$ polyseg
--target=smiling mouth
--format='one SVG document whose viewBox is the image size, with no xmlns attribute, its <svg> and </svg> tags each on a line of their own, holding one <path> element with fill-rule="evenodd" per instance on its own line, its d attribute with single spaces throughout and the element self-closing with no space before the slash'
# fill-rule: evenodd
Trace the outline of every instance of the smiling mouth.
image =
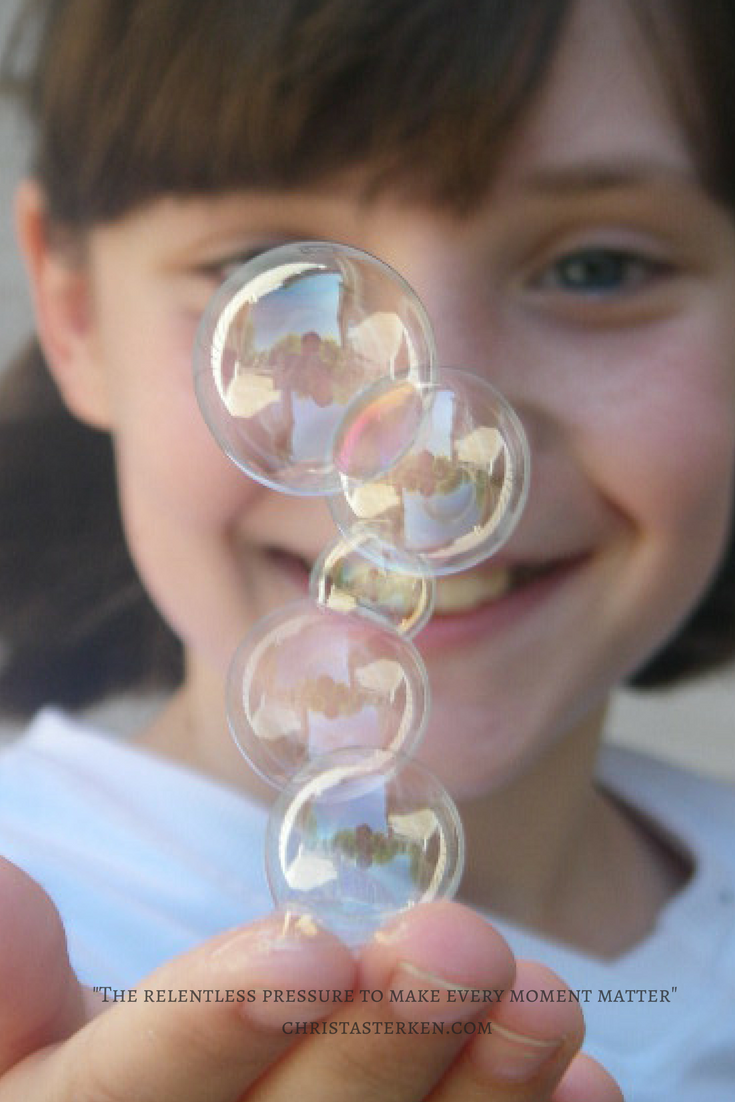
<svg viewBox="0 0 735 1102">
<path fill-rule="evenodd" d="M 436 597 L 434 616 L 447 617 L 470 612 L 499 601 L 510 594 L 557 572 L 566 571 L 587 556 L 578 555 L 573 557 L 536 564 L 509 564 L 473 569 L 453 575 L 439 577 L 436 581 Z M 298 573 L 306 582 L 311 572 L 311 564 L 304 558 L 296 554 L 279 549 L 269 548 L 268 553 L 272 560 L 293 575 Z"/>
<path fill-rule="evenodd" d="M 547 564 L 542 567 L 514 566 L 501 566 L 481 571 L 469 571 L 437 579 L 435 610 L 435 615 L 454 615 L 474 610 L 483 605 L 496 602 L 511 592 L 548 573 L 554 568 L 552 564 Z"/>
</svg>

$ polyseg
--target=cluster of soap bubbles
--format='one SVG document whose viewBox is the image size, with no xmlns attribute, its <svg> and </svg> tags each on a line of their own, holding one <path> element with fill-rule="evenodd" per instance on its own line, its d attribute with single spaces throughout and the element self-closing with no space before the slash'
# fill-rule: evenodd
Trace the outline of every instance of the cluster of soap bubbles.
<svg viewBox="0 0 735 1102">
<path fill-rule="evenodd" d="M 464 372 L 438 368 L 431 322 L 413 290 L 388 265 L 354 248 L 325 242 L 302 242 L 270 250 L 242 266 L 216 292 L 199 327 L 195 350 L 195 385 L 202 412 L 220 447 L 248 476 L 285 493 L 326 496 L 339 534 L 313 566 L 308 595 L 257 623 L 235 652 L 227 680 L 227 709 L 233 736 L 254 770 L 281 790 L 271 812 L 266 843 L 266 873 L 277 905 L 311 912 L 351 944 L 359 943 L 390 915 L 418 902 L 455 892 L 463 866 L 463 835 L 457 810 L 441 783 L 413 758 L 429 714 L 429 683 L 423 662 L 411 639 L 431 618 L 436 577 L 475 565 L 505 542 L 517 521 L 527 493 L 528 449 L 521 423 L 506 401 L 485 381 Z"/>
</svg>

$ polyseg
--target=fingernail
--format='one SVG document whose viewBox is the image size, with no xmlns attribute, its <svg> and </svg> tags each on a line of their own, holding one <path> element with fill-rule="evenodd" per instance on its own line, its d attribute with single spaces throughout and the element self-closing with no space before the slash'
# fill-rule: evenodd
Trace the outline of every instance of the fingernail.
<svg viewBox="0 0 735 1102">
<path fill-rule="evenodd" d="M 373 940 L 380 945 L 389 946 L 399 943 L 404 940 L 407 935 L 410 935 L 411 929 L 410 923 L 405 917 L 400 917 L 393 920 L 386 926 L 377 931 L 373 936 Z"/>
<path fill-rule="evenodd" d="M 307 1023 L 328 1015 L 339 1005 L 354 1000 L 355 963 L 348 949 L 334 936 L 320 928 L 310 916 L 285 914 L 251 925 L 229 939 L 212 954 L 221 970 L 225 960 L 239 981 L 232 986 L 247 988 L 248 998 L 239 1004 L 247 1018 L 266 1028 L 280 1028 L 285 1021 Z"/>
<path fill-rule="evenodd" d="M 268 931 L 264 931 L 261 940 L 263 951 L 301 949 L 304 944 L 321 936 L 323 931 L 309 913 L 297 913 L 286 911 L 280 915 L 280 925 Z"/>
<path fill-rule="evenodd" d="M 266 956 L 273 952 L 294 950 L 299 951 L 303 949 L 304 944 L 320 936 L 323 932 L 312 917 L 304 913 L 295 914 L 289 911 L 281 913 L 277 912 L 265 920 L 256 922 L 236 932 L 212 952 L 212 960 L 224 956 L 231 958 L 240 951 L 247 953 L 249 957 L 258 956 Z"/>
<path fill-rule="evenodd" d="M 454 983 L 437 974 L 426 971 L 407 961 L 402 961 L 397 965 L 389 984 L 389 996 L 393 1013 L 398 1018 L 438 1021 L 449 1023 L 467 1018 L 479 1013 L 483 1005 L 484 991 Z"/>
<path fill-rule="evenodd" d="M 482 1041 L 473 1048 L 473 1057 L 479 1064 L 484 1074 L 494 1080 L 513 1082 L 523 1082 L 531 1079 L 560 1048 L 564 1041 L 563 1037 L 548 1040 L 531 1037 L 516 1032 L 491 1020 L 490 1025 L 490 1033 L 483 1036 Z"/>
</svg>

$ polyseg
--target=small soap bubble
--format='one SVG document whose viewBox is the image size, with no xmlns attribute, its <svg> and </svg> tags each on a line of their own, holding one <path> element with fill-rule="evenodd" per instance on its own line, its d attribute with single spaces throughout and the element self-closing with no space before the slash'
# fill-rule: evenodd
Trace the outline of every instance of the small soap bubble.
<svg viewBox="0 0 735 1102">
<path fill-rule="evenodd" d="M 388 919 L 420 903 L 454 895 L 460 881 L 464 859 L 463 832 L 457 808 L 439 781 L 421 763 L 390 751 L 353 748 L 316 758 L 296 774 L 272 807 L 266 837 L 266 869 L 274 901 L 282 909 L 307 912 L 353 947 L 365 941 Z"/>
<path fill-rule="evenodd" d="M 394 558 L 420 556 L 437 576 L 469 568 L 494 553 L 508 539 L 520 516 L 527 495 L 530 460 L 528 445 L 521 422 L 509 404 L 489 383 L 468 373 L 442 368 L 435 382 L 415 384 L 422 398 L 422 413 L 402 394 L 392 407 L 394 414 L 383 429 L 383 413 L 392 385 L 384 380 L 358 395 L 350 406 L 335 438 L 335 464 L 342 477 L 343 493 L 330 498 L 329 505 L 338 528 L 347 539 L 357 526 L 364 535 L 372 535 L 378 544 L 393 549 Z M 400 455 L 393 466 L 383 467 L 380 452 Z M 412 442 L 400 452 L 397 442 L 403 439 Z M 401 427 L 400 411 L 405 411 L 405 432 Z M 381 473 L 365 478 L 371 466 Z M 401 382 L 398 388 L 404 392 L 408 384 Z"/>
<path fill-rule="evenodd" d="M 343 747 L 360 746 L 412 752 L 423 732 L 429 708 L 428 678 L 424 664 L 414 645 L 387 625 L 368 617 L 344 615 L 306 598 L 283 607 L 257 623 L 238 648 L 231 663 L 226 689 L 228 717 L 235 741 L 254 769 L 273 785 L 282 785 L 312 757 Z"/>
<path fill-rule="evenodd" d="M 296 494 L 330 494 L 340 490 L 340 478 L 334 466 L 332 440 L 346 407 L 358 392 L 380 379 L 426 381 L 433 377 L 435 352 L 432 328 L 422 304 L 408 284 L 385 263 L 359 250 L 328 242 L 298 242 L 267 251 L 244 264 L 215 293 L 200 324 L 195 341 L 194 362 L 196 392 L 205 420 L 221 448 L 245 473 L 268 486 Z"/>
<path fill-rule="evenodd" d="M 412 637 L 427 623 L 433 611 L 436 588 L 434 578 L 420 558 L 403 555 L 397 563 L 391 549 L 379 544 L 369 535 L 362 538 L 357 530 L 350 539 L 339 538 L 324 550 L 312 569 L 310 580 L 310 592 L 314 600 L 335 612 L 369 614 L 385 622 L 402 635 Z"/>
</svg>

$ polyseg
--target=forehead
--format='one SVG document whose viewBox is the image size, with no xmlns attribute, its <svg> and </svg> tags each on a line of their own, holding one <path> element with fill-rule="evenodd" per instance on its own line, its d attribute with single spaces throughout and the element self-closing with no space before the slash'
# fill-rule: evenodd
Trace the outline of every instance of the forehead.
<svg viewBox="0 0 735 1102">
<path fill-rule="evenodd" d="M 621 0 L 578 0 L 560 41 L 547 78 L 508 148 L 501 175 L 505 184 L 514 186 L 529 173 L 543 178 L 548 171 L 573 173 L 586 165 L 589 174 L 634 172 L 647 168 L 695 176 L 695 159 L 665 87 L 660 66 L 627 4 Z"/>
</svg>

